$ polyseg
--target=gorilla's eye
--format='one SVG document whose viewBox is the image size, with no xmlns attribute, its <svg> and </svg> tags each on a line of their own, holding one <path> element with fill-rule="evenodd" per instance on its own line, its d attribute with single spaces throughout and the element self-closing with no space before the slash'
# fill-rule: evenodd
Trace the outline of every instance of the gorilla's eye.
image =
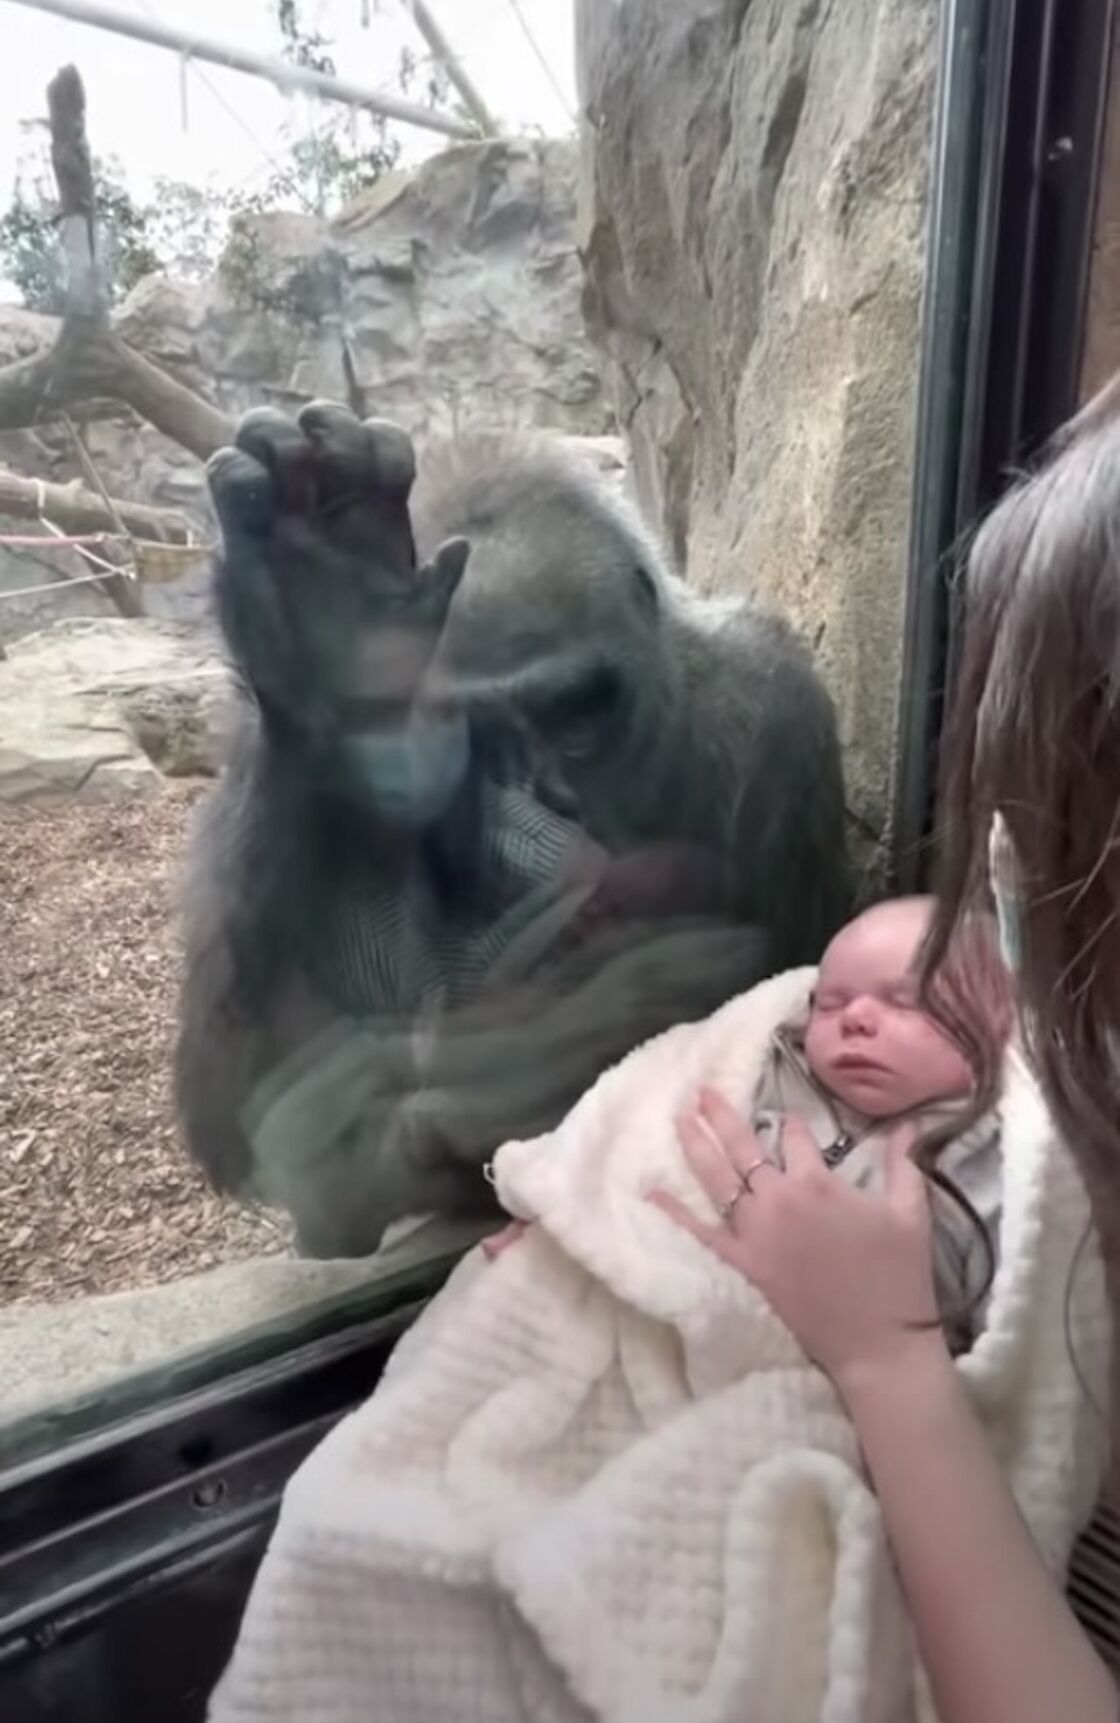
<svg viewBox="0 0 1120 1723">
<path fill-rule="evenodd" d="M 622 679 L 614 668 L 597 667 L 594 671 L 570 684 L 551 698 L 540 713 L 542 727 L 568 756 L 577 757 L 594 754 L 603 744 L 607 728 L 620 706 L 623 692 Z"/>
</svg>

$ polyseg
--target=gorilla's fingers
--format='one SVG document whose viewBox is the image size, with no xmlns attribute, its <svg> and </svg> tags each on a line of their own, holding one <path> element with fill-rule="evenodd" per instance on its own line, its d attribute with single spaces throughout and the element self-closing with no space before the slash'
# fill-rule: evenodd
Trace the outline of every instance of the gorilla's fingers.
<svg viewBox="0 0 1120 1723">
<path fill-rule="evenodd" d="M 415 457 L 411 439 L 401 427 L 386 419 L 358 420 L 349 410 L 329 401 L 314 401 L 301 410 L 298 421 L 300 429 L 314 445 L 322 460 L 324 475 L 332 491 L 351 489 L 388 491 L 402 502 L 415 478 Z"/>
<path fill-rule="evenodd" d="M 235 437 L 236 447 L 254 457 L 271 472 L 277 473 L 285 462 L 301 456 L 305 448 L 304 439 L 297 423 L 280 411 L 270 407 L 261 407 L 246 412 L 239 421 Z"/>
<path fill-rule="evenodd" d="M 207 474 L 222 533 L 224 552 L 215 565 L 214 596 L 219 623 L 234 661 L 253 688 L 263 709 L 279 710 L 290 704 L 292 690 L 306 679 L 291 632 L 291 624 L 274 577 L 272 531 L 275 521 L 276 489 L 272 474 L 251 454 L 238 447 L 219 449 L 207 463 Z"/>
<path fill-rule="evenodd" d="M 455 537 L 445 541 L 437 549 L 431 561 L 423 571 L 424 585 L 440 596 L 445 606 L 450 603 L 464 572 L 470 553 L 470 544 L 465 538 Z"/>
<path fill-rule="evenodd" d="M 237 447 L 257 460 L 272 475 L 276 500 L 282 510 L 303 514 L 314 508 L 318 494 L 313 450 L 295 422 L 277 409 L 265 407 L 245 413 L 239 422 L 235 440 Z"/>
<path fill-rule="evenodd" d="M 225 447 L 216 451 L 206 463 L 206 474 L 214 504 L 226 541 L 248 533 L 255 536 L 268 531 L 275 502 L 270 473 L 251 455 L 238 448 Z"/>
<path fill-rule="evenodd" d="M 416 468 L 414 448 L 411 439 L 403 429 L 390 420 L 379 418 L 365 420 L 364 428 L 372 454 L 374 482 L 382 486 L 407 493 L 414 481 Z"/>
<path fill-rule="evenodd" d="M 302 409 L 298 417 L 299 429 L 315 450 L 323 496 L 354 496 L 366 491 L 377 482 L 373 450 L 364 426 L 348 409 L 327 401 L 314 401 Z"/>
<path fill-rule="evenodd" d="M 455 537 L 439 546 L 431 560 L 417 570 L 415 592 L 411 613 L 413 623 L 425 624 L 432 632 L 434 647 L 435 637 L 443 627 L 451 601 L 462 577 L 470 552 L 470 545 L 466 539 Z"/>
</svg>

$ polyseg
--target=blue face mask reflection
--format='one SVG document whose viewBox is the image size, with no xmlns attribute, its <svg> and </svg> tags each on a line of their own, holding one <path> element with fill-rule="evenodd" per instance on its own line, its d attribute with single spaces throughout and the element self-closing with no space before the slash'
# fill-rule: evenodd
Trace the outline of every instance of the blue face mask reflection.
<svg viewBox="0 0 1120 1723">
<path fill-rule="evenodd" d="M 384 818 L 395 825 L 419 828 L 431 823 L 446 811 L 467 774 L 470 753 L 469 732 L 465 718 L 456 717 L 443 720 L 423 722 L 396 731 L 371 731 L 347 737 L 345 745 L 349 768 Z"/>
</svg>

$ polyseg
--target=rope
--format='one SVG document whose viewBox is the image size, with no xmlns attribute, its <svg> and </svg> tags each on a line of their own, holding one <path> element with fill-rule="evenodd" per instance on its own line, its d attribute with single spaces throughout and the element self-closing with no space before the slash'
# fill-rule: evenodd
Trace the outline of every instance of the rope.
<svg viewBox="0 0 1120 1723">
<path fill-rule="evenodd" d="M 0 602 L 27 596 L 47 596 L 74 587 L 92 584 L 103 586 L 106 576 L 102 573 L 84 576 L 66 577 L 55 583 L 46 582 L 19 589 L 0 591 Z M 113 568 L 112 573 L 121 574 L 125 571 Z"/>
<path fill-rule="evenodd" d="M 94 552 L 79 545 L 75 547 L 78 554 L 91 566 L 102 569 L 109 575 L 131 580 L 136 580 L 136 570 L 134 565 L 116 565 L 99 556 Z M 40 509 L 40 518 L 53 536 L 54 545 L 68 537 Z M 53 548 L 50 540 L 42 541 Z"/>
<path fill-rule="evenodd" d="M 63 574 L 60 580 L 0 592 L 0 601 L 39 595 L 82 585 L 95 584 L 104 589 L 106 577 L 114 577 L 132 581 L 138 579 L 135 564 L 118 565 L 108 561 L 88 547 L 93 544 L 105 545 L 114 535 L 103 534 L 69 535 L 57 526 L 45 513 L 46 487 L 41 477 L 35 476 L 34 481 L 36 492 L 36 506 L 40 522 L 47 530 L 47 535 L 0 535 L 0 546 L 20 551 L 72 548 L 91 567 L 102 572 L 85 576 L 73 577 Z M 126 535 L 131 546 L 131 535 Z"/>
<path fill-rule="evenodd" d="M 81 535 L 69 535 L 59 534 L 55 536 L 33 535 L 0 535 L 0 547 L 15 548 L 39 548 L 80 547 L 84 545 L 102 545 L 114 535 L 103 533 L 94 533 Z"/>
</svg>

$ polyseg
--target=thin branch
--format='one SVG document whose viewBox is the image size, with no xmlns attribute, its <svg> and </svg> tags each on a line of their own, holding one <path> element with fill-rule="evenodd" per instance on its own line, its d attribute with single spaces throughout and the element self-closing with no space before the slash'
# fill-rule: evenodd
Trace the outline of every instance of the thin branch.
<svg viewBox="0 0 1120 1723">
<path fill-rule="evenodd" d="M 45 515 L 74 534 L 117 531 L 115 515 L 127 531 L 134 537 L 186 545 L 190 540 L 188 524 L 181 514 L 113 498 L 111 513 L 97 495 L 75 483 L 63 485 L 30 479 L 0 468 L 0 515 L 32 521 Z M 49 541 L 44 540 L 44 549 L 49 548 Z"/>
<path fill-rule="evenodd" d="M 0 369 L 0 429 L 23 429 L 55 411 L 106 395 L 128 406 L 165 435 L 203 460 L 232 438 L 232 423 L 224 414 L 126 344 L 109 325 L 109 292 L 98 247 L 93 175 L 85 124 L 85 97 L 80 77 L 74 66 L 66 66 L 53 78 L 48 91 L 51 124 L 52 156 L 61 207 L 61 241 L 66 261 L 66 300 L 64 317 L 52 348 Z"/>
<path fill-rule="evenodd" d="M 102 272 L 97 240 L 95 194 L 92 165 L 85 124 L 85 95 L 79 73 L 72 64 L 62 68 L 48 86 L 52 165 L 59 194 L 60 214 L 60 236 L 66 267 L 66 313 L 107 321 L 109 300 L 108 288 Z"/>
<path fill-rule="evenodd" d="M 119 532 L 127 535 L 127 529 L 106 487 L 81 435 L 68 415 L 62 411 L 60 418 L 87 482 L 100 497 Z"/>
</svg>

